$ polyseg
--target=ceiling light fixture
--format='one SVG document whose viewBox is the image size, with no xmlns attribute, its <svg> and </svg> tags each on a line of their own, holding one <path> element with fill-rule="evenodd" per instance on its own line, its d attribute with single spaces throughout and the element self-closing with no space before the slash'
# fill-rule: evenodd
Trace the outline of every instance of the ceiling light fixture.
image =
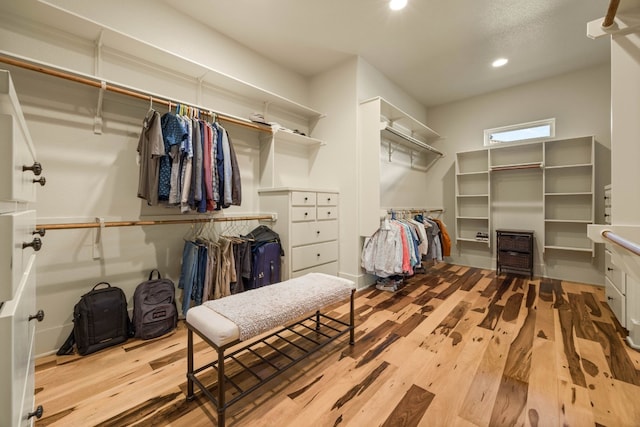
<svg viewBox="0 0 640 427">
<path fill-rule="evenodd" d="M 407 0 L 390 0 L 389 2 L 389 6 L 391 10 L 400 10 L 404 8 L 407 4 Z"/>
<path fill-rule="evenodd" d="M 498 58 L 492 62 L 492 66 L 495 68 L 501 67 L 507 64 L 508 63 L 508 59 L 504 58 Z"/>
</svg>

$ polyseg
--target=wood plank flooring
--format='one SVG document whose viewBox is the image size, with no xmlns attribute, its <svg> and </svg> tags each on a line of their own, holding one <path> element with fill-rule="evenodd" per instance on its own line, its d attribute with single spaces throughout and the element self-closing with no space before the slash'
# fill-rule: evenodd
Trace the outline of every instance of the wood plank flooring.
<svg viewBox="0 0 640 427">
<path fill-rule="evenodd" d="M 227 426 L 555 426 L 640 426 L 640 354 L 624 344 L 623 332 L 604 301 L 603 288 L 571 282 L 506 275 L 496 276 L 496 272 L 441 263 L 407 280 L 407 286 L 394 294 L 370 288 L 356 293 L 356 344 L 350 347 L 345 336 L 227 409 Z M 88 356 L 49 356 L 36 361 L 36 404 L 44 406 L 44 415 L 36 426 L 210 426 L 216 423 L 216 409 L 200 395 L 194 402 L 186 402 L 186 330 L 182 322 L 175 333 L 152 341 L 131 340 L 122 345 Z M 216 353 L 196 338 L 196 365 L 213 359 Z M 332 316 L 348 316 L 348 303 L 332 306 Z"/>
</svg>

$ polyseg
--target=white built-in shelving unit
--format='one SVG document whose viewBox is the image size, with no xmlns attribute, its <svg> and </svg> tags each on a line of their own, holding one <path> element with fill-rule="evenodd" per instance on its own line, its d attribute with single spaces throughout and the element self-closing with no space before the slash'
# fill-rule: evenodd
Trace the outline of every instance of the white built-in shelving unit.
<svg viewBox="0 0 640 427">
<path fill-rule="evenodd" d="M 496 208 L 514 215 L 522 214 L 522 228 L 541 230 L 542 251 L 561 251 L 584 252 L 595 255 L 594 245 L 587 236 L 587 224 L 594 223 L 594 137 L 589 136 L 567 139 L 490 147 L 484 149 L 456 153 L 456 242 L 474 242 L 491 246 L 492 216 Z M 492 182 L 501 182 L 502 194 L 492 194 Z M 478 232 L 487 233 L 490 237 L 488 241 L 475 238 Z M 542 226 L 538 227 L 538 221 L 543 222 Z M 539 219 L 537 212 L 543 212 Z M 542 191 L 538 191 L 541 181 Z M 513 185 L 504 185 L 511 181 Z"/>
<path fill-rule="evenodd" d="M 381 201 L 380 187 L 381 167 L 381 153 L 385 153 L 386 160 L 394 163 L 396 154 L 401 151 L 410 158 L 410 167 L 421 172 L 426 172 L 438 160 L 444 156 L 442 152 L 431 146 L 432 142 L 440 138 L 439 134 L 417 119 L 380 97 L 376 97 L 360 102 L 359 114 L 360 143 L 358 160 L 359 164 L 359 194 L 360 216 L 359 224 L 361 236 L 370 236 L 378 229 L 380 221 Z"/>
<path fill-rule="evenodd" d="M 458 241 L 482 241 L 475 238 L 478 232 L 489 234 L 491 229 L 490 208 L 490 191 L 488 150 L 476 150 L 478 151 L 461 152 L 456 154 L 456 228 Z M 490 246 L 490 239 L 482 242 Z"/>
<path fill-rule="evenodd" d="M 544 239 L 544 249 L 579 251 L 594 254 L 594 243 L 587 237 L 587 224 L 594 224 L 594 137 L 583 137 L 557 141 L 545 141 L 544 146 L 544 220 L 545 224 Z"/>
</svg>

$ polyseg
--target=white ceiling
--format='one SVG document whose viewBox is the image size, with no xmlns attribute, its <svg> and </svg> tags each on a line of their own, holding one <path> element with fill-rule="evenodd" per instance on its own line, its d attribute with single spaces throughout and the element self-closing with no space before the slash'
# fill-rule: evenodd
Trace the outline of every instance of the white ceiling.
<svg viewBox="0 0 640 427">
<path fill-rule="evenodd" d="M 424 105 L 433 106 L 602 63 L 609 60 L 609 38 L 593 40 L 586 37 L 586 23 L 605 16 L 609 0 L 410 0 L 406 9 L 398 12 L 389 11 L 386 0 L 192 0 L 181 2 L 164 0 L 169 5 L 278 63 L 305 76 L 313 76 L 354 55 L 359 55 Z M 493 69 L 490 64 L 496 57 L 509 57 L 509 64 L 499 69 Z"/>
</svg>

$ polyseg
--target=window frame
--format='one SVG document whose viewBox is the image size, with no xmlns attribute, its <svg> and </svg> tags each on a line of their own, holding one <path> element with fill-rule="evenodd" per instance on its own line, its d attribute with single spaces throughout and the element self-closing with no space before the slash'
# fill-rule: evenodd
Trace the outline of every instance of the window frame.
<svg viewBox="0 0 640 427">
<path fill-rule="evenodd" d="M 517 124 L 493 128 L 484 130 L 484 146 L 487 147 L 498 146 L 508 144 L 513 144 L 534 142 L 547 140 L 555 138 L 555 118 L 546 119 L 540 120 Z M 520 130 L 524 130 L 542 126 L 549 126 L 549 135 L 547 136 L 519 139 L 511 141 L 495 141 L 491 140 L 491 135 L 501 132 Z"/>
</svg>

